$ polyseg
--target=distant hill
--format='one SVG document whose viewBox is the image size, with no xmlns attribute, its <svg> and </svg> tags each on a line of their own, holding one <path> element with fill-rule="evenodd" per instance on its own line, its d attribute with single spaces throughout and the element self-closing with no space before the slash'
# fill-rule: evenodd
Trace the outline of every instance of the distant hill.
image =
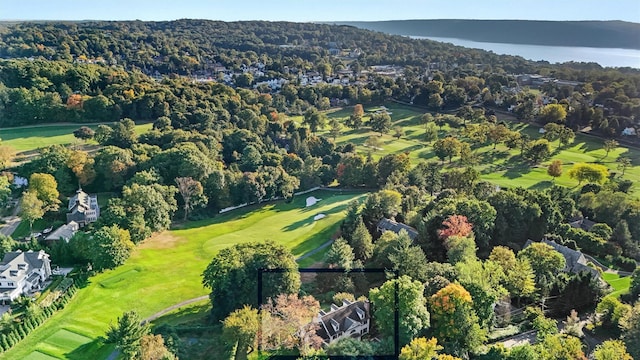
<svg viewBox="0 0 640 360">
<path fill-rule="evenodd" d="M 395 20 L 389 21 L 355 22 L 335 22 L 335 24 L 346 25 L 397 35 L 407 35 L 457 38 L 482 42 L 564 46 L 640 49 L 640 24 L 620 21 L 537 21 L 515 20 Z"/>
</svg>

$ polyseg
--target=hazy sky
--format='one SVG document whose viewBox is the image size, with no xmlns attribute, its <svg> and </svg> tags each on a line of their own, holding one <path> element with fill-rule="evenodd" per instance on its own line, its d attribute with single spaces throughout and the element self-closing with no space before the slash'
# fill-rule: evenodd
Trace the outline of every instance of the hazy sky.
<svg viewBox="0 0 640 360">
<path fill-rule="evenodd" d="M 640 0 L 339 0 L 135 0 L 0 0 L 0 20 L 84 20 L 88 19 L 105 20 L 170 20 L 182 18 L 194 18 L 232 21 L 241 20 L 331 21 L 414 19 L 519 19 L 542 20 L 622 20 L 640 23 Z"/>
</svg>

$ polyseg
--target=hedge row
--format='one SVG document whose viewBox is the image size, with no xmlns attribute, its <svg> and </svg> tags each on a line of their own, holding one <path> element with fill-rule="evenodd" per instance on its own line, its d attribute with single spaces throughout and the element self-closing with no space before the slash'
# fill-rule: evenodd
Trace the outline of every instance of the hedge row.
<svg viewBox="0 0 640 360">
<path fill-rule="evenodd" d="M 20 322 L 15 323 L 3 330 L 0 336 L 0 352 L 6 351 L 15 345 L 27 336 L 34 330 L 41 325 L 56 312 L 64 308 L 79 288 L 75 285 L 79 282 L 77 278 L 72 285 L 69 286 L 64 294 L 59 297 L 49 306 L 44 307 L 40 313 L 35 315 L 22 317 Z"/>
</svg>

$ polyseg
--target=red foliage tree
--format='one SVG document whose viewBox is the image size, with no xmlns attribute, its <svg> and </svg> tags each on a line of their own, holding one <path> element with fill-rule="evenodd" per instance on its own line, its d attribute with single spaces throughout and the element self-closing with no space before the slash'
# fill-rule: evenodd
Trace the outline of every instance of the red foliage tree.
<svg viewBox="0 0 640 360">
<path fill-rule="evenodd" d="M 473 225 L 469 222 L 466 216 L 460 215 L 450 215 L 442 224 L 445 228 L 438 230 L 438 235 L 440 239 L 445 240 L 452 236 L 456 236 L 465 237 L 469 236 L 472 232 Z"/>
</svg>

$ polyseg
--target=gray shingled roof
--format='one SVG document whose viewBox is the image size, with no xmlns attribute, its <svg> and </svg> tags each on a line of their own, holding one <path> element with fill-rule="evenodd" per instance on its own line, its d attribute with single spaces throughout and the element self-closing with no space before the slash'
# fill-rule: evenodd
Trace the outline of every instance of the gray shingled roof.
<svg viewBox="0 0 640 360">
<path fill-rule="evenodd" d="M 330 341 L 330 337 L 335 335 L 340 332 L 343 332 L 354 326 L 356 326 L 367 321 L 370 317 L 369 310 L 369 302 L 363 301 L 359 301 L 348 304 L 343 304 L 343 306 L 329 312 L 320 312 L 320 327 L 316 330 L 316 334 L 328 343 Z M 337 323 L 339 327 L 337 332 L 332 325 L 332 322 Z M 361 319 L 358 313 L 358 308 L 365 316 Z"/>
<path fill-rule="evenodd" d="M 412 227 L 408 225 L 394 221 L 394 220 L 384 218 L 377 223 L 377 228 L 384 231 L 391 231 L 397 234 L 402 230 L 404 230 L 408 233 L 409 237 L 413 240 L 418 236 L 418 231 Z"/>
</svg>

